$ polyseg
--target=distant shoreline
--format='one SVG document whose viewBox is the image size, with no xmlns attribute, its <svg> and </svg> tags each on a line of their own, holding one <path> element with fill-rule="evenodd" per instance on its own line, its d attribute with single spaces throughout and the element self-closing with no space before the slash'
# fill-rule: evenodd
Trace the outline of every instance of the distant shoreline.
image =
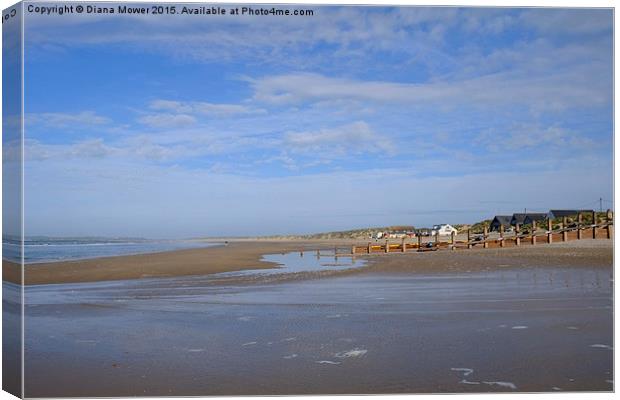
<svg viewBox="0 0 620 400">
<path fill-rule="evenodd" d="M 78 260 L 30 264 L 26 265 L 25 277 L 26 285 L 89 282 L 197 275 L 202 275 L 251 269 L 273 268 L 275 264 L 260 260 L 264 255 L 299 251 L 303 250 L 332 249 L 336 245 L 348 246 L 360 240 L 249 240 L 230 238 L 227 246 L 220 246 L 132 255 L 126 255 Z M 597 240 L 584 240 L 515 248 L 493 249 L 478 249 L 422 253 L 388 254 L 368 257 L 368 267 L 350 273 L 371 272 L 408 273 L 422 272 L 467 271 L 513 267 L 578 266 L 613 267 L 613 240 Z M 3 280 L 19 284 L 21 278 L 19 264 L 3 260 Z"/>
</svg>

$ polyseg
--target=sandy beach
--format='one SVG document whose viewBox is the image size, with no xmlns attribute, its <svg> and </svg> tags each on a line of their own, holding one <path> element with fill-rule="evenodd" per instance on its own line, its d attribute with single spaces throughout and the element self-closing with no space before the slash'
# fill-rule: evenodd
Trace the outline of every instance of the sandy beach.
<svg viewBox="0 0 620 400">
<path fill-rule="evenodd" d="M 322 248 L 333 251 L 334 242 L 304 241 L 238 241 L 224 246 L 159 253 L 32 265 L 26 267 L 26 381 L 27 397 L 174 395 L 232 395 L 384 393 L 446 393 L 514 391 L 608 391 L 613 389 L 613 242 L 608 240 L 583 240 L 516 248 L 379 254 L 357 258 L 322 255 L 321 263 L 311 251 L 301 255 L 298 250 Z M 6 325 L 19 323 L 18 306 L 4 316 Z M 19 286 L 4 282 L 3 291 L 19 300 Z M 352 243 L 341 240 L 343 248 Z"/>
<path fill-rule="evenodd" d="M 36 280 L 48 279 L 54 268 L 61 268 L 65 277 L 77 268 L 92 266 L 96 274 L 79 271 L 78 279 L 115 278 L 101 281 L 26 286 L 26 397 L 177 395 L 250 395 L 388 393 L 421 393 L 613 391 L 613 278 L 611 241 L 583 241 L 533 247 L 374 255 L 347 269 L 352 259 L 326 256 L 320 266 L 312 254 L 273 254 L 298 248 L 302 243 L 233 243 L 227 247 L 34 266 Z M 119 280 L 118 265 L 130 268 L 138 259 L 141 263 L 140 279 Z M 324 271 L 284 272 L 264 269 L 276 263 L 284 266 L 284 271 L 301 264 Z M 18 311 L 7 313 L 5 322 L 18 321 Z M 4 283 L 4 291 L 17 294 L 18 286 Z M 270 262 L 257 263 L 263 253 L 271 253 Z M 149 259 L 158 259 L 157 269 L 148 268 Z M 213 274 L 207 273 L 237 268 L 236 272 Z M 189 265 L 179 272 L 174 265 Z M 250 266 L 255 270 L 238 270 Z"/>
<path fill-rule="evenodd" d="M 26 284 L 39 284 L 101 281 L 211 274 L 221 272 L 263 268 L 273 268 L 275 264 L 261 261 L 261 256 L 265 254 L 293 251 L 305 247 L 306 243 L 284 241 L 278 242 L 256 241 L 257 242 L 241 241 L 215 247 L 126 256 L 107 257 L 92 259 L 27 265 L 25 276 Z M 15 283 L 19 282 L 19 266 L 11 262 L 3 261 L 3 271 L 4 279 Z"/>
<path fill-rule="evenodd" d="M 242 240 L 215 247 L 157 253 L 27 265 L 25 274 L 26 284 L 41 284 L 87 282 L 196 275 L 201 275 L 249 269 L 274 268 L 276 264 L 260 260 L 263 255 L 317 249 L 333 250 L 334 244 L 345 247 L 360 241 L 295 241 L 291 240 L 271 241 L 264 240 L 256 241 Z M 374 255 L 369 257 L 359 256 L 368 260 L 368 266 L 363 271 L 391 272 L 468 271 L 514 267 L 543 266 L 573 266 L 582 265 L 611 268 L 613 261 L 613 241 L 604 239 L 594 240 L 582 240 L 533 246 L 525 245 L 519 248 L 487 249 L 476 248 L 468 250 L 426 252 L 420 253 L 416 252 Z M 15 283 L 20 281 L 19 265 L 3 261 L 3 279 Z M 358 273 L 362 271 L 349 271 L 348 273 Z"/>
</svg>

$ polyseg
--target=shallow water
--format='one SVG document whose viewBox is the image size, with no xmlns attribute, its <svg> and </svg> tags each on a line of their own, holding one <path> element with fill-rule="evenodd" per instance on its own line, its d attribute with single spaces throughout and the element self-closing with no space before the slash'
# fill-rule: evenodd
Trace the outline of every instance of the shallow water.
<svg viewBox="0 0 620 400">
<path fill-rule="evenodd" d="M 199 241 L 181 240 L 146 240 L 125 242 L 115 241 L 99 241 L 73 243 L 62 240 L 56 240 L 34 241 L 30 240 L 24 247 L 24 262 L 28 264 L 97 258 L 115 256 L 144 254 L 187 249 L 212 247 L 219 244 Z M 15 262 L 21 262 L 21 246 L 15 243 L 3 242 L 3 259 Z"/>
<path fill-rule="evenodd" d="M 196 395 L 233 394 L 356 393 L 612 390 L 612 285 L 610 270 L 581 268 L 537 268 L 458 274 L 392 275 L 363 274 L 344 277 L 257 285 L 211 285 L 191 277 L 169 279 L 28 287 L 26 294 L 26 396 Z"/>
<path fill-rule="evenodd" d="M 228 272 L 216 274 L 216 276 L 221 277 L 257 275 L 269 275 L 287 273 L 298 273 L 318 271 L 336 271 L 362 267 L 366 264 L 366 260 L 354 257 L 327 255 L 320 255 L 318 256 L 313 253 L 304 253 L 292 252 L 294 253 L 272 254 L 263 256 L 262 261 L 277 263 L 279 268 L 265 269 L 258 269 Z"/>
</svg>

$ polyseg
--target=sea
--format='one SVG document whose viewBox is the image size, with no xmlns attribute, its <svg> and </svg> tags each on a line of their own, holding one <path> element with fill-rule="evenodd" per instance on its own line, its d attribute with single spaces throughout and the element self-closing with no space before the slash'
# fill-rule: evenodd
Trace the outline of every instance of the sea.
<svg viewBox="0 0 620 400">
<path fill-rule="evenodd" d="M 24 262 L 28 264 L 87 259 L 114 256 L 128 255 L 163 252 L 168 251 L 216 246 L 220 244 L 199 240 L 158 240 L 139 238 L 104 238 L 100 237 L 72 238 L 27 237 L 24 242 Z M 2 252 L 3 259 L 15 262 L 21 262 L 20 241 L 12 237 L 3 237 Z"/>
</svg>

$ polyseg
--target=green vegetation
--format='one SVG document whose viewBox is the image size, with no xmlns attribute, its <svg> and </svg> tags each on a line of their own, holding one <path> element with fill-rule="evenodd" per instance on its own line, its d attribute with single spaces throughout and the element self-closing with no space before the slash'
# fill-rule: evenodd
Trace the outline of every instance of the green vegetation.
<svg viewBox="0 0 620 400">
<path fill-rule="evenodd" d="M 386 227 L 379 227 L 355 229 L 351 230 L 320 233 L 304 235 L 271 236 L 268 238 L 305 239 L 366 239 L 378 232 L 412 231 L 416 228 L 412 226 L 388 226 Z"/>
<path fill-rule="evenodd" d="M 405 225 L 400 226 L 392 226 L 363 228 L 344 231 L 327 232 L 304 235 L 286 235 L 270 236 L 266 238 L 285 239 L 317 239 L 321 240 L 338 239 L 367 239 L 377 232 L 404 232 L 416 231 L 415 226 Z M 468 224 L 452 224 L 460 233 L 464 233 L 467 229 L 471 229 L 471 234 L 482 234 L 484 231 L 484 226 L 490 226 L 492 219 L 486 219 L 470 225 Z M 587 225 L 592 224 L 592 217 L 591 213 L 584 213 L 582 217 L 582 224 Z M 596 212 L 597 224 L 606 221 L 607 216 L 606 212 Z M 561 228 L 562 218 L 552 219 L 553 229 L 557 229 Z M 520 233 L 528 233 L 531 229 L 531 225 L 520 226 Z M 547 229 L 546 222 L 542 221 L 537 224 L 537 229 Z M 567 218 L 568 225 L 577 223 L 576 215 L 574 218 Z M 420 228 L 429 230 L 428 228 Z"/>
</svg>

